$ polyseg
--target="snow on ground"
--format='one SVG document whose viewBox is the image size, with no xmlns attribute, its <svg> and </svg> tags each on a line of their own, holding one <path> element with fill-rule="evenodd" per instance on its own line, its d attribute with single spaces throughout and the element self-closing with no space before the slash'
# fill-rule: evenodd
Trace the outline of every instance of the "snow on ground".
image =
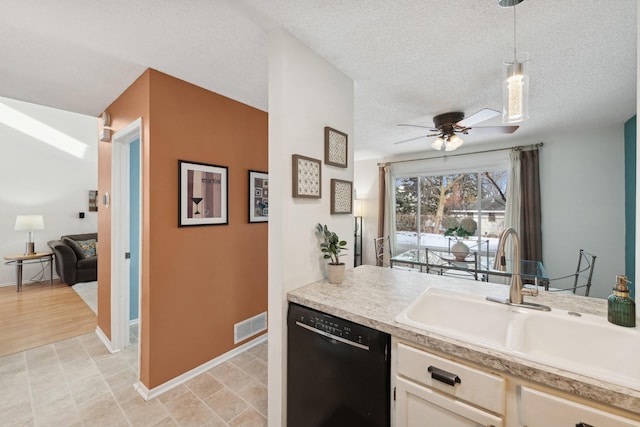
<svg viewBox="0 0 640 427">
<path fill-rule="evenodd" d="M 442 235 L 444 234 L 421 233 L 419 244 L 418 241 L 418 233 L 406 231 L 398 231 L 396 234 L 396 243 L 398 250 L 395 252 L 399 252 L 410 248 L 414 248 L 418 246 L 432 248 L 449 248 L 449 237 Z M 480 251 L 487 251 L 487 241 L 488 243 L 488 248 L 490 253 L 495 253 L 498 245 L 498 238 L 485 238 L 487 239 L 482 239 Z M 475 250 L 474 246 L 477 247 L 477 238 L 473 239 L 465 239 L 463 242 L 473 250 Z"/>
</svg>

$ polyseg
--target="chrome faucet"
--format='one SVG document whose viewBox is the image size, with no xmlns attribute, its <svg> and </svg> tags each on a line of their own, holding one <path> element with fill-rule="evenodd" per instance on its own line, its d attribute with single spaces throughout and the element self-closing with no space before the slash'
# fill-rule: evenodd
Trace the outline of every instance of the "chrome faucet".
<svg viewBox="0 0 640 427">
<path fill-rule="evenodd" d="M 508 301 L 499 299 L 492 297 L 487 297 L 488 300 L 513 305 L 525 306 L 531 308 L 544 311 L 548 311 L 552 310 L 548 306 L 532 303 L 524 302 L 523 297 L 524 294 L 532 296 L 538 295 L 538 289 L 537 282 L 534 290 L 528 289 L 523 289 L 522 279 L 520 273 L 521 264 L 520 247 L 520 240 L 515 228 L 509 227 L 502 232 L 500 236 L 493 268 L 494 270 L 505 271 L 506 265 L 505 247 L 508 236 L 511 236 L 513 243 L 513 264 L 510 282 L 509 295 Z"/>
</svg>

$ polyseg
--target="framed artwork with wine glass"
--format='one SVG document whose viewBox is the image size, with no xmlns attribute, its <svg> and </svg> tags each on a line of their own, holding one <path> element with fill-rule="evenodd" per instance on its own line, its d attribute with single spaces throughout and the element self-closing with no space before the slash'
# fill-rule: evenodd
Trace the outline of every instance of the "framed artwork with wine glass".
<svg viewBox="0 0 640 427">
<path fill-rule="evenodd" d="M 215 225 L 228 225 L 228 168 L 223 166 L 180 160 L 179 161 L 179 227 L 188 226 Z"/>
</svg>

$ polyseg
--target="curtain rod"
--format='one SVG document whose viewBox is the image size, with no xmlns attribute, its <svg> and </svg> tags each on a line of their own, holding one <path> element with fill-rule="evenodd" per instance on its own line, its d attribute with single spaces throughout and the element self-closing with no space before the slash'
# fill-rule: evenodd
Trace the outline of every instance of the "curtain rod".
<svg viewBox="0 0 640 427">
<path fill-rule="evenodd" d="M 393 161 L 381 163 L 378 163 L 378 166 L 382 166 L 400 163 L 419 161 L 461 156 L 477 154 L 481 154 L 485 153 L 509 150 L 519 151 L 525 149 L 533 149 L 538 148 L 543 146 L 543 142 L 539 143 L 519 146 L 501 148 L 465 153 L 461 153 L 431 157 Z"/>
</svg>

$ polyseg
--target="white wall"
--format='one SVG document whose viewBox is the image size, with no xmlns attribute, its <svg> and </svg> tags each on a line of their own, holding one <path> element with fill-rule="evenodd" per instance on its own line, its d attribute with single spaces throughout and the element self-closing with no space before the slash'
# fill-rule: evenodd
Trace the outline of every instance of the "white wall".
<svg viewBox="0 0 640 427">
<path fill-rule="evenodd" d="M 597 256 L 590 296 L 605 297 L 609 295 L 616 274 L 624 274 L 624 124 L 606 128 L 550 134 L 534 140 L 516 140 L 500 146 L 507 147 L 543 142 L 544 146 L 540 150 L 540 163 L 543 245 L 543 262 L 551 279 L 575 272 L 579 249 L 583 249 Z M 356 161 L 356 189 L 377 187 L 377 175 L 373 176 L 373 169 L 381 159 Z M 377 224 L 377 209 L 373 208 L 366 211 L 366 223 Z M 376 192 L 368 192 L 367 206 L 377 206 L 378 198 Z M 489 147 L 466 147 L 459 152 L 501 147 L 496 145 Z M 418 153 L 412 157 L 428 157 L 427 153 Z M 411 158 L 405 155 L 401 158 L 384 159 L 390 161 Z M 556 282 L 569 286 L 571 281 Z"/>
<path fill-rule="evenodd" d="M 301 42 L 282 30 L 275 30 L 269 36 L 269 168 L 271 192 L 270 197 L 269 242 L 269 426 L 286 426 L 286 295 L 288 291 L 325 277 L 325 262 L 322 258 L 314 228 L 318 222 L 326 224 L 353 248 L 353 215 L 330 215 L 330 178 L 353 180 L 353 82 Z M 322 160 L 322 199 L 292 198 L 292 154 L 299 154 Z M 325 125 L 349 134 L 349 167 L 345 169 L 324 165 L 324 129 Z M 353 257 L 351 251 L 343 260 L 348 266 L 353 264 Z"/>
<path fill-rule="evenodd" d="M 369 265 L 376 265 L 374 240 L 377 236 L 378 219 L 377 215 L 378 211 L 378 193 L 379 189 L 378 172 L 379 172 L 378 163 L 383 161 L 383 158 L 355 162 L 354 167 L 354 187 L 356 190 L 357 197 L 360 201 L 362 207 L 363 225 L 363 260 L 362 264 Z"/>
<path fill-rule="evenodd" d="M 62 235 L 97 231 L 97 212 L 88 212 L 88 190 L 97 190 L 97 118 L 0 97 L 0 142 L 2 149 L 0 157 L 0 255 L 20 254 L 24 252 L 26 233 L 13 230 L 17 214 L 40 214 L 44 216 L 45 230 L 34 232 L 36 252 L 48 251 L 47 241 L 58 238 Z M 3 264 L 0 270 L 0 285 L 11 285 L 15 283 L 15 267 Z M 25 265 L 23 280 L 27 281 L 41 271 L 39 265 Z M 78 219 L 78 212 L 85 212 L 85 219 Z"/>
<path fill-rule="evenodd" d="M 597 256 L 590 296 L 605 297 L 609 295 L 617 274 L 624 274 L 624 237 L 625 233 L 624 210 L 624 125 L 578 132 L 549 135 L 543 139 L 545 145 L 540 152 L 540 175 L 542 199 L 543 254 L 545 266 L 550 277 L 564 276 L 575 270 L 580 247 Z"/>
</svg>

